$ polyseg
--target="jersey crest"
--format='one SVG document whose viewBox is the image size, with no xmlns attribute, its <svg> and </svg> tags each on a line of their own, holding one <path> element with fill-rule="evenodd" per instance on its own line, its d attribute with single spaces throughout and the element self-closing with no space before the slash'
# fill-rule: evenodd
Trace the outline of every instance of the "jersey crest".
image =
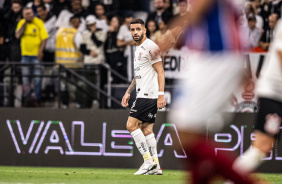
<svg viewBox="0 0 282 184">
<path fill-rule="evenodd" d="M 141 60 L 142 54 L 144 54 L 140 52 L 138 56 L 138 60 Z"/>
</svg>

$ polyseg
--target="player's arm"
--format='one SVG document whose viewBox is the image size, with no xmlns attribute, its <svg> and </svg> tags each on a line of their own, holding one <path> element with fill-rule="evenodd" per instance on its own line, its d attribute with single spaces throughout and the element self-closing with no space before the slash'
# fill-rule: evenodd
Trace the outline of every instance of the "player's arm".
<svg viewBox="0 0 282 184">
<path fill-rule="evenodd" d="M 23 25 L 19 28 L 21 29 L 16 30 L 15 35 L 15 36 L 17 39 L 21 38 L 21 37 L 23 34 L 26 28 L 26 21 L 24 21 Z"/>
<path fill-rule="evenodd" d="M 207 10 L 214 2 L 216 0 L 194 0 L 191 4 L 192 9 L 192 13 L 187 14 L 181 18 L 179 17 L 172 20 L 169 24 L 169 28 L 175 40 L 187 27 L 188 27 L 201 19 L 203 15 Z M 170 48 L 172 46 L 166 43 L 170 43 L 171 41 L 169 37 L 166 38 L 162 39 L 162 41 L 158 43 L 158 45 L 161 51 L 164 52 L 168 51 Z"/>
<path fill-rule="evenodd" d="M 125 94 L 122 99 L 122 102 L 121 103 L 123 107 L 127 107 L 128 106 L 128 102 L 130 98 L 130 94 L 131 94 L 134 89 L 135 91 L 136 85 L 136 81 L 135 77 L 134 77 L 131 84 L 130 85 L 125 93 Z"/>
<path fill-rule="evenodd" d="M 160 109 L 164 107 L 165 107 L 166 103 L 164 96 L 165 77 L 163 66 L 162 62 L 160 61 L 154 64 L 153 65 L 154 70 L 156 71 L 158 75 L 158 79 L 159 91 L 157 103 L 157 107 Z"/>
</svg>

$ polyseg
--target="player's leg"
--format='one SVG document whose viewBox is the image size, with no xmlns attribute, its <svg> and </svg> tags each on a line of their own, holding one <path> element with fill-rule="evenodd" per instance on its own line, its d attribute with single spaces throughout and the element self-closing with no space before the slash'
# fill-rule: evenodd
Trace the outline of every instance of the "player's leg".
<svg viewBox="0 0 282 184">
<path fill-rule="evenodd" d="M 200 134 L 195 132 L 185 131 L 179 131 L 179 135 L 182 142 L 183 147 L 188 156 L 187 163 L 191 169 L 193 183 L 196 184 L 209 183 L 214 176 L 220 175 L 231 180 L 237 184 L 249 184 L 254 183 L 248 179 L 244 177 L 237 172 L 232 169 L 232 159 L 227 155 L 220 153 L 216 155 L 214 149 L 215 145 L 211 144 L 212 143 L 206 141 L 206 137 Z"/>
<path fill-rule="evenodd" d="M 215 156 L 214 146 L 210 142 L 206 142 L 206 128 L 212 131 L 217 131 L 225 125 L 220 115 L 225 110 L 226 102 L 228 102 L 233 91 L 240 82 L 240 78 L 237 76 L 241 76 L 242 66 L 238 64 L 239 59 L 235 57 L 230 57 L 224 56 L 218 57 L 214 54 L 209 57 L 204 57 L 204 59 L 191 63 L 190 67 L 190 71 L 187 75 L 187 79 L 180 84 L 178 95 L 174 100 L 174 105 L 170 114 L 170 121 L 176 122 L 182 144 L 188 156 L 187 165 L 191 165 L 193 176 L 198 176 L 202 178 L 195 178 L 195 181 L 205 182 L 210 180 L 215 174 L 224 176 L 238 183 L 251 183 L 232 169 L 232 160 L 226 155 L 219 154 Z M 199 171 L 206 164 L 212 168 L 203 173 Z M 223 60 L 228 62 L 222 62 Z M 238 177 L 233 177 L 233 175 Z"/>
<path fill-rule="evenodd" d="M 126 127 L 127 129 L 131 134 L 135 142 L 136 146 L 143 157 L 144 161 L 144 163 L 141 167 L 135 174 L 136 175 L 144 174 L 153 169 L 157 166 L 154 162 L 150 154 L 146 141 L 145 137 L 143 133 L 139 127 L 140 121 L 137 119 L 133 117 L 129 117 L 127 123 Z"/>
<path fill-rule="evenodd" d="M 236 159 L 233 165 L 234 168 L 243 174 L 247 174 L 256 170 L 260 165 L 264 161 L 262 160 L 271 150 L 276 136 L 280 129 L 279 128 L 281 124 L 282 103 L 269 99 L 263 98 L 259 99 L 260 104 L 260 108 L 256 118 L 255 127 L 255 135 L 256 139 L 252 143 L 252 147 L 247 150 L 244 154 Z"/>
<path fill-rule="evenodd" d="M 150 152 L 151 156 L 156 164 L 157 164 L 157 168 L 153 170 L 148 172 L 147 174 L 152 175 L 162 175 L 162 171 L 159 163 L 157 151 L 157 144 L 154 133 L 153 134 L 153 129 L 154 123 L 143 123 L 139 125 L 146 139 L 147 144 Z"/>
</svg>

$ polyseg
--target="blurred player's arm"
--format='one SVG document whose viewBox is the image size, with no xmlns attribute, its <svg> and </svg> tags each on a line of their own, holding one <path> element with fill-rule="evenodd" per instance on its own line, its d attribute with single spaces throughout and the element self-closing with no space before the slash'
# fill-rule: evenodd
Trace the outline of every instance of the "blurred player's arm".
<svg viewBox="0 0 282 184">
<path fill-rule="evenodd" d="M 170 29 L 174 39 L 177 39 L 180 34 L 188 27 L 201 19 L 203 15 L 207 10 L 215 1 L 216 0 L 194 0 L 191 4 L 192 9 L 192 13 L 189 13 L 182 17 L 183 18 L 178 17 L 169 22 L 169 28 Z M 171 46 L 168 43 L 172 40 L 167 40 L 171 38 L 164 39 L 160 42 L 159 41 L 158 45 L 163 53 L 169 50 Z"/>
<path fill-rule="evenodd" d="M 135 91 L 136 85 L 136 81 L 135 77 L 134 77 L 131 84 L 130 85 L 125 93 L 125 94 L 122 99 L 122 102 L 121 103 L 123 107 L 127 107 L 128 106 L 128 102 L 130 98 L 130 94 L 131 94 L 134 89 Z"/>
<path fill-rule="evenodd" d="M 160 109 L 164 107 L 165 107 L 166 103 L 164 96 L 165 77 L 162 61 L 160 61 L 154 64 L 153 65 L 154 70 L 157 72 L 158 76 L 159 93 L 163 93 L 164 94 L 159 94 L 158 97 L 157 103 L 157 107 Z"/>
</svg>

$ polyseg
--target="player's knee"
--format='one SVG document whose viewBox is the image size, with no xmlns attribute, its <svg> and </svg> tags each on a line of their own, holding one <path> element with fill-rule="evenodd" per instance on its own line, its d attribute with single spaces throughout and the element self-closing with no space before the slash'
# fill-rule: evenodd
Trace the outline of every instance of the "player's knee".
<svg viewBox="0 0 282 184">
<path fill-rule="evenodd" d="M 138 126 L 139 125 L 135 123 L 127 122 L 126 129 L 130 132 L 132 132 L 139 128 Z"/>
<path fill-rule="evenodd" d="M 153 130 L 146 128 L 145 129 L 141 129 L 144 135 L 145 136 L 149 135 L 153 133 Z"/>
</svg>

